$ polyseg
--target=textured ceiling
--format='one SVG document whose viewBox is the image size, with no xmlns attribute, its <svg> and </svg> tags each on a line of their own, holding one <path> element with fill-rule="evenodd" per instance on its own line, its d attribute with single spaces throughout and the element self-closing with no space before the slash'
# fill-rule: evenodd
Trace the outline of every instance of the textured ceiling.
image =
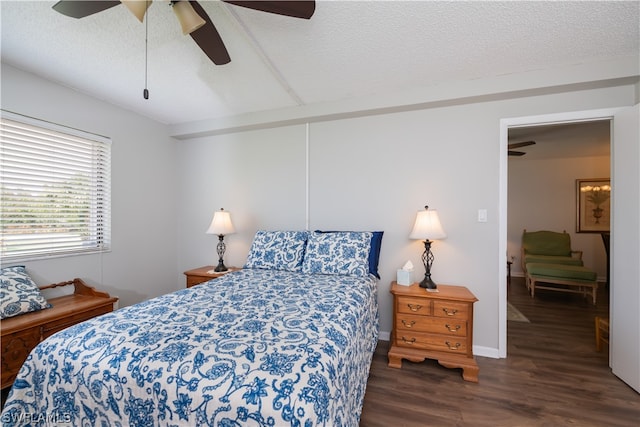
<svg viewBox="0 0 640 427">
<path fill-rule="evenodd" d="M 215 1 L 200 1 L 224 39 L 232 60 L 230 64 L 217 66 L 210 62 L 189 36 L 184 37 L 167 1 L 155 1 L 148 12 L 148 84 L 150 99 L 144 100 L 142 94 L 145 83 L 145 24 L 140 23 L 121 5 L 79 20 L 60 15 L 51 9 L 53 1 L 11 1 L 1 0 L 1 61 L 168 124 L 174 124 L 294 106 L 315 104 L 459 81 L 477 79 L 639 55 L 639 5 L 637 1 L 615 2 L 557 2 L 318 1 L 314 16 L 309 21 L 259 12 Z"/>
</svg>

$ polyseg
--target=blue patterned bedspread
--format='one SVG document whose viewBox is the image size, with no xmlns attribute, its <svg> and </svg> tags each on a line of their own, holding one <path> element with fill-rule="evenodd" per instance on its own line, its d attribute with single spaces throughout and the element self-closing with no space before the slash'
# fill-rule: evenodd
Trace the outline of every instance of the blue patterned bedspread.
<svg viewBox="0 0 640 427">
<path fill-rule="evenodd" d="M 167 426 L 358 426 L 372 355 L 377 344 L 378 328 L 377 283 L 374 278 L 306 274 L 261 270 L 243 270 L 206 283 L 124 308 L 66 329 L 45 340 L 32 352 L 19 373 L 2 414 L 2 425 Z"/>
</svg>

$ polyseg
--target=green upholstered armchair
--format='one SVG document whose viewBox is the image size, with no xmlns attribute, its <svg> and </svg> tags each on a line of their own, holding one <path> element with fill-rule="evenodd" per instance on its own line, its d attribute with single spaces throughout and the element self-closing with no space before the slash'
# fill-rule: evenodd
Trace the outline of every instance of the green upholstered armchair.
<svg viewBox="0 0 640 427">
<path fill-rule="evenodd" d="M 558 232 L 542 230 L 544 231 L 527 232 L 525 229 L 522 236 L 522 242 L 521 259 L 523 271 L 526 273 L 526 264 L 530 263 L 547 264 L 563 264 L 568 265 L 583 266 L 582 257 L 582 251 L 572 250 L 570 235 L 564 231 L 562 233 Z"/>
</svg>

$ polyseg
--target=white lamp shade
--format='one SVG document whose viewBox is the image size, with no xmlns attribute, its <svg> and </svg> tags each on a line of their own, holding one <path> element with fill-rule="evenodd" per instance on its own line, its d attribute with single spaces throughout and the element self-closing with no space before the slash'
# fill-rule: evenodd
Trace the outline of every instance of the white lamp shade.
<svg viewBox="0 0 640 427">
<path fill-rule="evenodd" d="M 206 22 L 193 8 L 189 1 L 178 1 L 172 4 L 174 13 L 175 13 L 181 25 L 182 29 L 184 35 L 189 34 L 206 24 Z"/>
<path fill-rule="evenodd" d="M 413 229 L 410 235 L 410 239 L 431 240 L 446 239 L 446 234 L 443 229 L 438 216 L 437 210 L 426 209 L 421 211 L 418 211 Z"/>
<path fill-rule="evenodd" d="M 143 19 L 148 8 L 151 5 L 152 1 L 148 0 L 121 0 L 121 3 L 125 5 L 133 15 L 135 15 L 137 19 L 141 22 L 143 22 Z"/>
<path fill-rule="evenodd" d="M 206 232 L 207 234 L 226 235 L 235 233 L 235 229 L 232 223 L 231 219 L 230 212 L 222 210 L 216 211 L 209 227 Z"/>
</svg>

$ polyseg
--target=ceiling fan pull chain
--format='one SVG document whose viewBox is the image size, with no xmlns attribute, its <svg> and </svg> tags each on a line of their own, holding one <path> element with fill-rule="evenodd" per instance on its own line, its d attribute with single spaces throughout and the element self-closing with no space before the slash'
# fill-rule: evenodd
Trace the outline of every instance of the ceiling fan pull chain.
<svg viewBox="0 0 640 427">
<path fill-rule="evenodd" d="M 143 91 L 143 96 L 145 100 L 149 100 L 149 91 L 147 87 L 148 73 L 148 23 L 149 15 L 150 14 L 146 13 L 145 20 L 145 87 Z M 149 4 L 149 0 L 147 1 Z"/>
</svg>

